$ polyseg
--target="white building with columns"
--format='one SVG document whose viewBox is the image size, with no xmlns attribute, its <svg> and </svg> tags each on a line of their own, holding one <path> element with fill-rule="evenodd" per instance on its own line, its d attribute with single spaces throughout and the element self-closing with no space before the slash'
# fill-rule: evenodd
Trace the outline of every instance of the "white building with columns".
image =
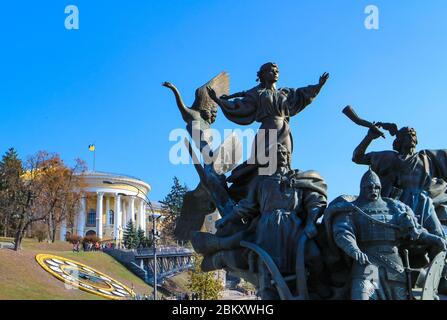
<svg viewBox="0 0 447 320">
<path fill-rule="evenodd" d="M 63 222 L 60 231 L 60 238 L 64 239 L 67 232 L 73 233 L 83 237 L 87 235 L 95 235 L 104 240 L 111 240 L 120 241 L 123 237 L 123 232 L 128 222 L 132 220 L 136 226 L 146 232 L 147 226 L 146 210 L 148 205 L 146 198 L 151 189 L 149 184 L 139 179 L 129 176 L 100 172 L 86 172 L 82 174 L 84 184 L 82 197 L 79 211 L 75 217 L 72 225 L 68 226 Z"/>
</svg>

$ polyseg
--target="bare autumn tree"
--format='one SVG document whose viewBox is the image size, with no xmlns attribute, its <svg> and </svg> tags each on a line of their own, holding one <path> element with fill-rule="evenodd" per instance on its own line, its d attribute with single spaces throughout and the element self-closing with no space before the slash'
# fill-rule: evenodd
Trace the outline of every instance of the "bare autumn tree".
<svg viewBox="0 0 447 320">
<path fill-rule="evenodd" d="M 54 241 L 57 228 L 63 220 L 67 220 L 67 224 L 72 224 L 74 214 L 78 208 L 80 198 L 83 184 L 80 173 L 86 170 L 85 163 L 78 158 L 74 167 L 70 168 L 65 165 L 58 154 L 51 154 L 45 151 L 40 151 L 34 155 L 28 158 L 25 168 L 25 172 L 22 177 L 23 182 L 21 185 L 20 196 L 17 203 L 18 209 L 14 217 L 17 223 L 15 235 L 15 250 L 20 250 L 21 243 L 28 226 L 39 221 L 46 222 L 51 241 Z"/>
<path fill-rule="evenodd" d="M 82 184 L 82 177 L 78 174 L 86 170 L 86 165 L 82 160 L 77 159 L 75 166 L 71 168 L 66 167 L 58 155 L 55 155 L 49 159 L 47 164 L 50 169 L 46 171 L 42 178 L 44 179 L 45 195 L 41 204 L 48 212 L 48 216 L 46 220 L 48 228 L 48 232 L 51 242 L 55 242 L 57 228 L 64 222 L 69 226 L 74 224 L 74 219 L 75 215 L 78 210 L 81 196 Z"/>
</svg>

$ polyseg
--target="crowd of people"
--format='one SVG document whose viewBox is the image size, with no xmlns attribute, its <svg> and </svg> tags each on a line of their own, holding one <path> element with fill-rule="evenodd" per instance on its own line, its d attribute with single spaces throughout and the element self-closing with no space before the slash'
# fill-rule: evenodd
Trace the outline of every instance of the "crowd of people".
<svg viewBox="0 0 447 320">
<path fill-rule="evenodd" d="M 85 252 L 97 251 L 101 251 L 105 249 L 113 249 L 115 248 L 115 244 L 111 242 L 105 243 L 86 241 L 87 242 L 82 242 L 82 250 Z M 82 241 L 76 241 L 78 242 L 73 242 L 73 252 L 80 252 L 81 242 Z"/>
</svg>

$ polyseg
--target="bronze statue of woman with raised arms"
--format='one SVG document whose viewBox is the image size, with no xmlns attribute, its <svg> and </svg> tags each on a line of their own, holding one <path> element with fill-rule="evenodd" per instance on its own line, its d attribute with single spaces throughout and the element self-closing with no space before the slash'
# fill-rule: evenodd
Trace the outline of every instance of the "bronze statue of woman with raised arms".
<svg viewBox="0 0 447 320">
<path fill-rule="evenodd" d="M 263 64 L 257 74 L 260 84 L 249 90 L 229 96 L 225 95 L 218 97 L 214 88 L 208 87 L 209 97 L 219 105 L 228 120 L 241 125 L 248 125 L 256 121 L 261 123 L 260 129 L 255 140 L 255 145 L 252 151 L 254 156 L 234 170 L 227 181 L 234 184 L 230 189 L 231 195 L 239 199 L 243 198 L 247 194 L 248 184 L 258 173 L 257 169 L 266 163 L 259 163 L 258 157 L 260 151 L 266 156 L 270 147 L 280 144 L 286 147 L 289 152 L 293 153 L 293 140 L 289 124 L 290 118 L 296 115 L 305 109 L 319 93 L 329 77 L 329 73 L 324 73 L 320 78 L 318 84 L 296 89 L 290 88 L 276 88 L 276 84 L 279 78 L 279 69 L 277 64 L 270 62 Z M 269 132 L 275 129 L 276 141 L 269 138 Z"/>
</svg>

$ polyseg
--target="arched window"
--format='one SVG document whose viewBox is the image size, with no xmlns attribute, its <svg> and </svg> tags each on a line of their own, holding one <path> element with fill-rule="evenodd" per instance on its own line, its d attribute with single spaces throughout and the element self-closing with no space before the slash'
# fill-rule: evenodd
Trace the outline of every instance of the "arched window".
<svg viewBox="0 0 447 320">
<path fill-rule="evenodd" d="M 95 236 L 96 234 L 97 233 L 93 230 L 89 230 L 88 232 L 87 230 L 86 236 Z"/>
<path fill-rule="evenodd" d="M 90 210 L 87 217 L 87 225 L 90 226 L 96 226 L 96 213 L 95 209 L 90 209 Z"/>
<path fill-rule="evenodd" d="M 115 211 L 111 210 L 109 212 L 109 223 L 110 225 L 114 224 L 114 212 Z"/>
</svg>

